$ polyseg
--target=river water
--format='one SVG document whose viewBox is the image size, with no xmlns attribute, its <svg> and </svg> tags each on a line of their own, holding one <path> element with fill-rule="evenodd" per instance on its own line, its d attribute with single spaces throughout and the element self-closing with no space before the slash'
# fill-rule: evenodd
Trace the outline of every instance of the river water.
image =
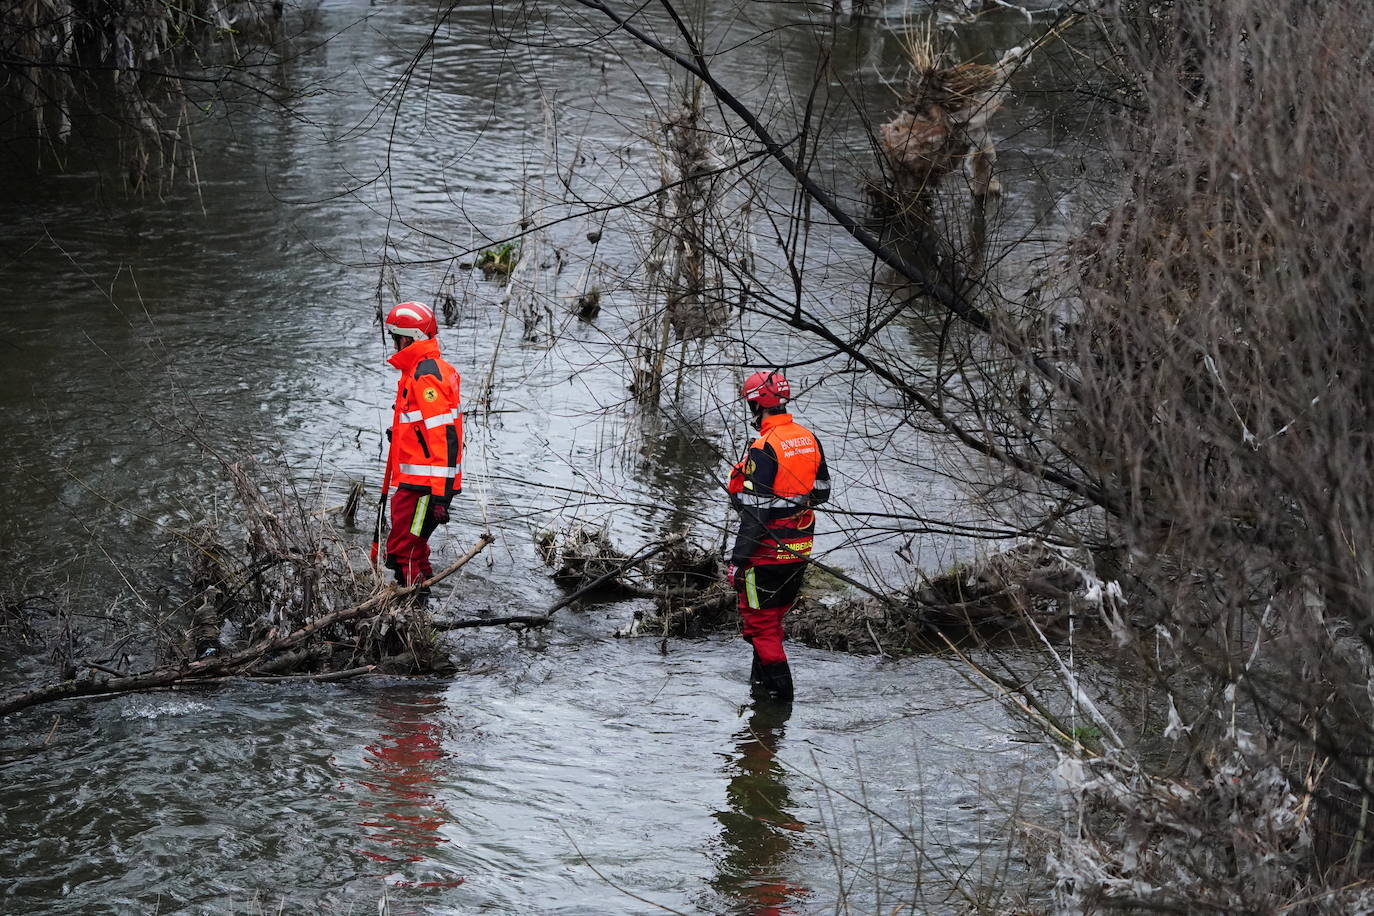
<svg viewBox="0 0 1374 916">
<path fill-rule="evenodd" d="M 375 317 L 378 300 L 455 298 L 441 338 L 472 406 L 485 388 L 491 399 L 468 414 L 464 493 L 435 545 L 442 563 L 491 529 L 499 542 L 438 596 L 441 613 L 542 610 L 560 597 L 531 546 L 536 531 L 580 523 L 605 526 L 624 549 L 688 522 L 704 544 L 721 541 L 727 517 L 716 484 L 748 433 L 731 395 L 744 350 L 713 350 L 656 413 L 634 406 L 625 392 L 637 301 L 622 278 L 644 251 L 631 215 L 573 218 L 543 233 L 547 332 L 526 341 L 506 289 L 455 263 L 517 231 L 522 215 L 545 221 L 578 211 L 549 201 L 560 187 L 592 204 L 642 193 L 657 180 L 649 144 L 667 71 L 630 45 L 591 44 L 573 15 L 551 15 L 534 29 L 517 6 L 461 6 L 440 23 L 426 4 L 330 0 L 291 23 L 288 58 L 268 75 L 306 94 L 284 111 L 263 99 L 197 115 L 195 173 L 147 193 L 126 193 L 115 158 L 32 175 L 32 161 L 7 147 L 3 179 L 0 461 L 8 482 L 0 523 L 6 595 L 73 605 L 92 622 L 154 619 L 182 580 L 167 561 L 177 534 L 234 514 L 218 455 L 277 469 L 323 505 L 337 504 L 353 479 L 374 487 L 392 377 Z M 0 911 L 22 913 L 170 912 L 617 913 L 803 913 L 967 910 L 1024 884 L 1007 844 L 1026 806 L 1044 806 L 1047 757 L 953 661 L 928 656 L 896 661 L 795 648 L 799 703 L 786 720 L 748 703 L 746 647 L 727 636 L 672 642 L 610 638 L 634 609 L 624 604 L 569 610 L 547 635 L 468 632 L 451 642 L 461 672 L 451 681 L 375 680 L 335 686 L 248 685 L 61 705 L 9 717 L 0 728 L 9 749 L 51 736 L 45 751 L 0 763 Z M 881 396 L 831 362 L 797 370 L 798 412 L 825 440 L 842 509 L 969 517 L 968 500 L 936 471 L 948 460 L 937 443 L 895 436 Z M 1021 271 L 1063 234 L 1059 133 L 1085 130 L 1083 109 L 1027 90 L 1003 117 L 1006 236 L 1025 239 L 1007 261 Z M 816 62 L 809 26 L 825 12 L 787 3 L 708 9 L 718 68 L 745 97 L 767 105 L 807 84 Z M 858 516 L 834 516 L 817 542 L 829 561 L 878 579 L 934 570 L 971 549 L 949 533 L 872 532 Z M 831 97 L 888 98 L 903 22 L 929 11 L 891 7 L 879 19 L 842 25 Z M 867 259 L 844 237 L 818 229 L 814 298 L 840 308 L 860 290 Z M 951 29 L 960 49 L 997 54 L 1045 27 L 1008 12 Z M 862 140 L 854 113 L 837 114 L 818 166 L 848 194 L 859 195 L 860 177 L 844 169 Z M 790 334 L 759 330 L 748 361 L 802 359 L 816 351 Z M 566 308 L 593 281 L 605 286 L 602 316 L 581 323 Z M 13 645 L 2 651 L 11 684 L 41 662 Z M 399 93 L 397 79 L 431 30 L 436 40 Z M 921 351 L 920 327 L 898 326 L 893 340 Z M 766 31 L 769 46 L 740 40 Z"/>
</svg>

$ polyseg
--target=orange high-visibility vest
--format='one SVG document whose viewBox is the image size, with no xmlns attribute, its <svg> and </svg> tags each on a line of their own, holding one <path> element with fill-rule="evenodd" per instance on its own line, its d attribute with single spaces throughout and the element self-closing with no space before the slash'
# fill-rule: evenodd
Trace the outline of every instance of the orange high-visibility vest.
<svg viewBox="0 0 1374 916">
<path fill-rule="evenodd" d="M 732 470 L 728 486 L 732 503 L 741 514 L 741 525 L 731 560 L 736 566 L 796 562 L 808 559 L 813 549 L 815 514 L 810 507 L 827 501 L 830 493 L 829 473 L 820 443 L 810 431 L 794 421 L 789 413 L 764 416 L 758 437 Z"/>
<path fill-rule="evenodd" d="M 391 485 L 425 490 L 446 500 L 462 490 L 461 458 L 463 439 L 459 373 L 440 357 L 437 339 L 413 342 L 387 360 L 401 371 L 394 407 L 387 473 Z"/>
</svg>

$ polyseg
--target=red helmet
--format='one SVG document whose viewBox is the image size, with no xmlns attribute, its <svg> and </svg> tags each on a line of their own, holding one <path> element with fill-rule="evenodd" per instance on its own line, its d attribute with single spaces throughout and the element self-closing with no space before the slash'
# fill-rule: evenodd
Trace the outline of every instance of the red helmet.
<svg viewBox="0 0 1374 916">
<path fill-rule="evenodd" d="M 760 371 L 752 374 L 744 381 L 743 394 L 746 401 L 764 408 L 771 408 L 779 406 L 791 396 L 789 383 L 781 373 L 772 371 Z"/>
<path fill-rule="evenodd" d="M 437 337 L 438 329 L 435 314 L 429 306 L 419 302 L 411 301 L 394 306 L 387 315 L 384 323 L 387 331 L 394 335 L 413 338 L 417 340 Z"/>
</svg>

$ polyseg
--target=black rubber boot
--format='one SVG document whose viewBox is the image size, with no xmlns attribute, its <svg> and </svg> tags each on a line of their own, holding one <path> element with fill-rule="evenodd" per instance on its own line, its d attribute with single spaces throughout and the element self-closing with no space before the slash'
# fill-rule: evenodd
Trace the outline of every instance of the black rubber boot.
<svg viewBox="0 0 1374 916">
<path fill-rule="evenodd" d="M 769 679 L 764 671 L 764 667 L 756 651 L 753 654 L 750 678 L 750 695 L 757 701 L 771 701 L 773 693 Z"/>
<path fill-rule="evenodd" d="M 779 662 L 760 665 L 763 686 L 767 689 L 770 699 L 780 703 L 790 704 L 794 697 L 794 689 L 788 661 Z"/>
</svg>

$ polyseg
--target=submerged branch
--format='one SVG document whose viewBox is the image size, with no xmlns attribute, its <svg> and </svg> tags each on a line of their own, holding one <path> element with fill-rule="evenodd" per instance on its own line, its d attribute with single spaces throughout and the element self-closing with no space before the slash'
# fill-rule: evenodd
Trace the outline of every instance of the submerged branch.
<svg viewBox="0 0 1374 916">
<path fill-rule="evenodd" d="M 213 678 L 198 678 L 191 682 L 171 686 L 191 686 L 218 685 L 237 680 L 265 683 L 275 683 L 299 681 L 324 682 L 336 682 L 368 674 L 377 669 L 377 665 L 371 664 L 343 670 L 300 674 L 272 675 L 259 675 L 251 674 L 235 675 Z"/>
</svg>

